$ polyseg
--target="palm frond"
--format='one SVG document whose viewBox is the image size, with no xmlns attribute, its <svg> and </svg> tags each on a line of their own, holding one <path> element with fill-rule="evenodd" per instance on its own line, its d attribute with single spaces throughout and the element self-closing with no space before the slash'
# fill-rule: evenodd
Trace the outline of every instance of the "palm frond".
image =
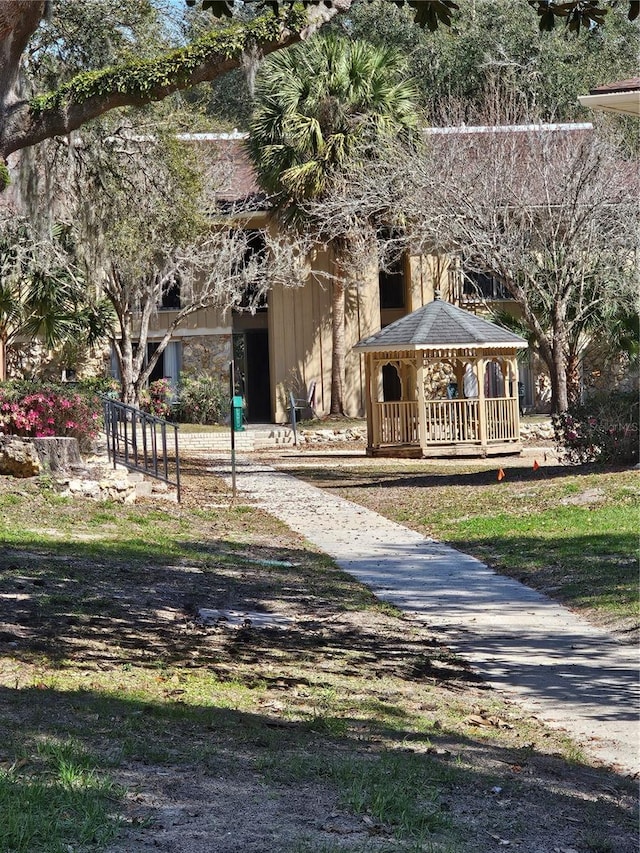
<svg viewBox="0 0 640 853">
<path fill-rule="evenodd" d="M 323 194 L 330 175 L 351 157 L 373 145 L 379 136 L 407 136 L 417 125 L 415 86 L 406 78 L 406 57 L 392 48 L 381 48 L 363 41 L 353 41 L 334 33 L 323 33 L 287 51 L 272 55 L 262 65 L 256 87 L 256 105 L 251 123 L 248 150 L 262 185 L 270 193 L 279 194 L 283 205 L 294 205 Z"/>
</svg>

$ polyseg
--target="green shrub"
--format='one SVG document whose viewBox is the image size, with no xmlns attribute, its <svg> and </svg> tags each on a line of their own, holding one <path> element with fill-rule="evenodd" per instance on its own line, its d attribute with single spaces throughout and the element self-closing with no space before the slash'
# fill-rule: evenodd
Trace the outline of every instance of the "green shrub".
<svg viewBox="0 0 640 853">
<path fill-rule="evenodd" d="M 78 380 L 77 384 L 77 389 L 81 394 L 96 395 L 117 395 L 120 390 L 120 385 L 118 381 L 112 377 L 92 377 Z"/>
<path fill-rule="evenodd" d="M 639 455 L 639 408 L 638 395 L 634 393 L 611 392 L 591 396 L 582 403 L 573 405 L 565 412 L 553 417 L 555 439 L 565 461 L 576 464 L 592 462 L 630 464 L 637 463 Z"/>
<path fill-rule="evenodd" d="M 221 424 L 228 415 L 230 402 L 228 391 L 225 384 L 220 379 L 208 376 L 192 377 L 181 375 L 179 398 L 177 404 L 177 419 L 183 423 L 206 424 Z"/>
</svg>

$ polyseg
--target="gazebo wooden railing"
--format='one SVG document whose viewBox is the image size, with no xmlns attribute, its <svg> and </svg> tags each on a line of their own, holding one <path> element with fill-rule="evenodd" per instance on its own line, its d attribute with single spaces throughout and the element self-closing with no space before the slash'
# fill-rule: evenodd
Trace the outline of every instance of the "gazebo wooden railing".
<svg viewBox="0 0 640 853">
<path fill-rule="evenodd" d="M 477 432 L 481 419 L 479 413 L 480 400 L 476 399 L 425 400 L 425 442 L 429 445 L 457 443 L 462 444 L 480 444 L 482 436 Z M 418 401 L 373 403 L 374 415 L 379 425 L 380 447 L 394 445 L 420 445 Z M 519 437 L 518 402 L 515 398 L 501 397 L 484 399 L 486 422 L 486 441 L 516 441 Z"/>
<path fill-rule="evenodd" d="M 480 438 L 477 433 L 478 409 L 478 400 L 454 399 L 452 400 L 425 400 L 426 418 L 426 443 L 477 442 Z"/>
<path fill-rule="evenodd" d="M 385 402 L 375 403 L 380 431 L 381 445 L 408 444 L 420 444 L 418 412 L 418 404 L 414 401 L 406 401 L 402 402 Z"/>
<path fill-rule="evenodd" d="M 485 399 L 487 431 L 487 441 L 506 441 L 519 439 L 519 414 L 517 398 L 499 397 L 501 398 L 489 398 Z"/>
</svg>

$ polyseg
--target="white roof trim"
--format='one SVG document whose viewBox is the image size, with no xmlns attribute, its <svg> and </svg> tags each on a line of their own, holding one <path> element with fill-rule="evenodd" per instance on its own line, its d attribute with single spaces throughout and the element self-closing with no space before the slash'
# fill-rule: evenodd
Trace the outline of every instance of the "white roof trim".
<svg viewBox="0 0 640 853">
<path fill-rule="evenodd" d="M 561 123 L 514 125 L 466 126 L 466 125 L 447 127 L 430 127 L 423 129 L 426 135 L 436 135 L 453 134 L 457 135 L 466 134 L 491 133 L 507 133 L 530 132 L 578 131 L 593 130 L 593 124 L 589 122 L 582 123 Z"/>
<path fill-rule="evenodd" d="M 581 96 L 577 97 L 581 105 L 592 109 L 640 117 L 640 89 L 615 92 L 601 93 Z"/>
<path fill-rule="evenodd" d="M 243 140 L 248 138 L 249 134 L 245 132 L 241 132 L 235 129 L 231 132 L 217 133 L 180 133 L 176 134 L 176 138 L 182 141 L 194 141 L 198 142 L 203 141 L 238 140 Z"/>
<path fill-rule="evenodd" d="M 447 127 L 428 127 L 422 129 L 426 135 L 431 135 L 497 133 L 576 131 L 593 130 L 593 124 L 588 122 L 581 123 L 555 123 L 541 124 L 468 126 L 464 125 Z M 230 140 L 244 140 L 249 138 L 249 133 L 235 130 L 228 132 L 176 133 L 177 140 L 191 142 L 210 142 Z M 153 140 L 153 135 L 130 135 L 130 139 L 137 141 Z M 586 96 L 600 98 L 601 96 Z"/>
<path fill-rule="evenodd" d="M 458 350 L 473 349 L 481 351 L 490 350 L 512 350 L 528 347 L 528 343 L 522 339 L 522 342 L 515 341 L 494 343 L 490 342 L 476 343 L 470 341 L 466 343 L 418 344 L 394 344 L 386 345 L 359 343 L 352 348 L 362 351 L 382 353 L 405 351 L 425 351 Z"/>
</svg>

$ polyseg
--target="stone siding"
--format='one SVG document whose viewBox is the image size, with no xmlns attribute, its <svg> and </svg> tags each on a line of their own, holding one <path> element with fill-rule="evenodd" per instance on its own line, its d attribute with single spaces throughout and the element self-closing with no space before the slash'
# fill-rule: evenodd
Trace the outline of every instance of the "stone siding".
<svg viewBox="0 0 640 853">
<path fill-rule="evenodd" d="M 103 377 L 109 375 L 110 359 L 110 348 L 108 344 L 94 349 L 78 345 L 67 344 L 56 350 L 49 350 L 38 340 L 27 342 L 19 342 L 7 348 L 7 376 L 11 379 L 36 379 L 40 381 L 55 381 Z M 70 376 L 69 371 L 74 371 Z"/>
<path fill-rule="evenodd" d="M 583 363 L 583 380 L 586 393 L 616 390 L 625 392 L 638 391 L 639 379 L 637 368 L 632 365 L 628 353 L 604 351 L 594 347 L 589 349 L 585 355 Z"/>
<path fill-rule="evenodd" d="M 227 381 L 230 361 L 232 357 L 232 337 L 230 333 L 222 334 L 198 336 L 187 336 L 176 339 L 182 341 L 182 372 L 187 375 L 193 377 L 205 375 L 219 378 L 223 381 Z"/>
</svg>

